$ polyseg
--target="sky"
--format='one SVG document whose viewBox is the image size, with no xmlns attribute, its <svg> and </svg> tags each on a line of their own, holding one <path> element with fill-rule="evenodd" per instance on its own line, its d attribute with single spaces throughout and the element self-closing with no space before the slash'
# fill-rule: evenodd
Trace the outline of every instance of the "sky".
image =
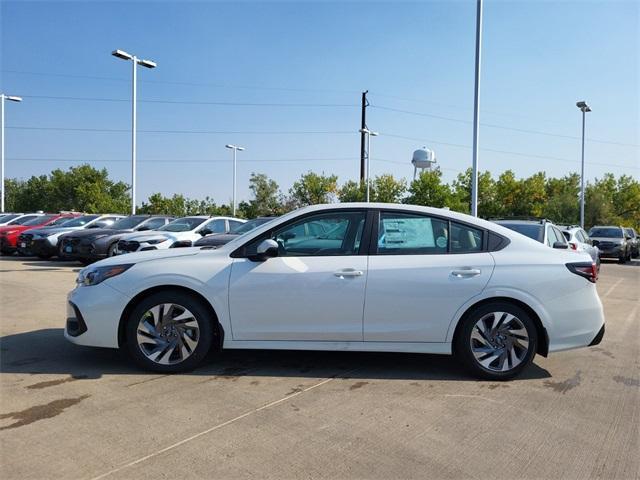
<svg viewBox="0 0 640 480">
<path fill-rule="evenodd" d="M 112 57 L 111 51 L 118 48 L 158 63 L 157 69 L 138 68 L 138 204 L 154 192 L 229 202 L 232 194 L 231 142 L 247 149 L 238 153 L 238 200 L 249 198 L 248 180 L 251 172 L 264 173 L 277 181 L 285 192 L 301 174 L 311 171 L 338 175 L 340 183 L 359 178 L 360 92 L 369 90 L 368 127 L 381 135 L 371 139 L 371 176 L 385 173 L 412 179 L 412 151 L 425 146 L 434 150 L 447 182 L 471 165 L 476 1 L 362 2 L 299 1 L 295 2 L 188 2 L 0 1 L 0 92 L 24 97 L 23 103 L 6 103 L 6 177 L 26 178 L 86 162 L 108 170 L 113 179 L 131 182 L 131 63 Z M 521 178 L 542 170 L 552 177 L 580 171 L 581 114 L 574 103 L 585 99 L 594 111 L 586 115 L 586 179 L 601 177 L 607 172 L 640 176 L 640 1 L 506 1 L 484 0 L 484 15 L 480 111 L 480 168 L 496 176 L 510 168 Z"/>
</svg>

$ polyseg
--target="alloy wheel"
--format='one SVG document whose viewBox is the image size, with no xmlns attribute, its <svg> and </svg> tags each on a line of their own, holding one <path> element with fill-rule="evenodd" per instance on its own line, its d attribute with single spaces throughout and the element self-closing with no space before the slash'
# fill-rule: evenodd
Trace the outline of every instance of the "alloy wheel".
<svg viewBox="0 0 640 480">
<path fill-rule="evenodd" d="M 518 366 L 525 360 L 529 346 L 529 335 L 522 321 L 513 314 L 506 312 L 492 312 L 483 316 L 474 324 L 470 338 L 470 347 L 477 363 L 486 369 L 495 372 L 506 372 Z"/>
<path fill-rule="evenodd" d="M 137 342 L 141 352 L 150 360 L 160 365 L 172 365 L 180 363 L 190 357 L 196 348 L 200 339 L 200 329 L 197 320 L 191 311 L 180 305 L 173 303 L 165 303 L 156 305 L 145 312 L 139 320 L 137 328 Z"/>
</svg>

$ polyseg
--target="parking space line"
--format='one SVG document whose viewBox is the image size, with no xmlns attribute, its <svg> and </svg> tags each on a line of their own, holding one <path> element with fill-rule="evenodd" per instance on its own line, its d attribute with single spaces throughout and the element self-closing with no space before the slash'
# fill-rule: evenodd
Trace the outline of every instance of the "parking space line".
<svg viewBox="0 0 640 480">
<path fill-rule="evenodd" d="M 602 298 L 606 298 L 609 294 L 613 292 L 618 285 L 625 279 L 622 278 L 620 279 L 619 279 L 600 297 Z"/>
<path fill-rule="evenodd" d="M 246 412 L 240 415 L 205 430 L 159 450 L 125 464 L 92 478 L 91 480 L 97 480 L 102 479 L 127 468 L 135 465 L 173 449 L 198 438 L 259 412 L 278 405 L 309 391 L 328 383 L 337 378 L 347 376 L 359 369 L 352 369 L 352 370 L 330 377 L 318 383 L 286 396 Z"/>
</svg>

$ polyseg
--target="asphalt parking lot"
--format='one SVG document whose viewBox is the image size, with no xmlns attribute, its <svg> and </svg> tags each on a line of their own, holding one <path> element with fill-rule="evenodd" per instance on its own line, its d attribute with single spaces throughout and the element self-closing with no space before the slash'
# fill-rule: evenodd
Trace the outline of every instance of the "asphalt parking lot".
<svg viewBox="0 0 640 480">
<path fill-rule="evenodd" d="M 427 355 L 312 352 L 227 351 L 210 357 L 205 366 L 190 374 L 170 376 L 145 373 L 133 368 L 120 352 L 79 347 L 64 341 L 65 298 L 78 270 L 77 265 L 6 257 L 0 260 L 0 475 L 3 479 L 82 478 L 381 478 L 485 478 L 630 479 L 639 477 L 640 367 L 640 261 L 625 265 L 603 263 L 598 288 L 607 318 L 607 332 L 600 346 L 539 357 L 522 378 L 504 384 L 470 379 L 451 358 Z"/>
</svg>

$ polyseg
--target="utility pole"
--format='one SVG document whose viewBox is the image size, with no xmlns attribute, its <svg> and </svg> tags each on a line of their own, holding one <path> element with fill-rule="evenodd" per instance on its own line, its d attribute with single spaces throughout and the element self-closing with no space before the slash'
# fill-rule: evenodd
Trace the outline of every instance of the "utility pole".
<svg viewBox="0 0 640 480">
<path fill-rule="evenodd" d="M 479 121 L 480 113 L 479 109 L 480 95 L 481 59 L 482 41 L 482 27 L 483 5 L 483 0 L 477 0 L 476 27 L 475 64 L 474 108 L 473 131 L 473 154 L 472 167 L 471 190 L 471 216 L 478 216 L 478 160 L 479 138 Z"/>
<path fill-rule="evenodd" d="M 16 102 L 21 102 L 22 98 L 17 96 L 5 95 L 3 92 L 0 96 L 0 170 L 0 194 L 1 198 L 0 203 L 0 212 L 4 213 L 5 209 L 5 100 Z"/>
<path fill-rule="evenodd" d="M 365 179 L 365 157 L 369 154 L 366 151 L 366 135 L 365 131 L 367 130 L 366 121 L 366 109 L 369 104 L 367 99 L 368 89 L 362 93 L 361 114 L 361 126 L 360 130 L 361 134 L 360 161 L 360 182 L 362 183 Z"/>
<path fill-rule="evenodd" d="M 582 111 L 582 130 L 581 153 L 581 174 L 580 197 L 580 227 L 584 230 L 585 216 L 585 209 L 584 205 L 585 199 L 584 174 L 585 144 L 585 123 L 586 113 L 591 112 L 591 108 L 584 101 L 580 101 L 575 104 Z"/>
</svg>

